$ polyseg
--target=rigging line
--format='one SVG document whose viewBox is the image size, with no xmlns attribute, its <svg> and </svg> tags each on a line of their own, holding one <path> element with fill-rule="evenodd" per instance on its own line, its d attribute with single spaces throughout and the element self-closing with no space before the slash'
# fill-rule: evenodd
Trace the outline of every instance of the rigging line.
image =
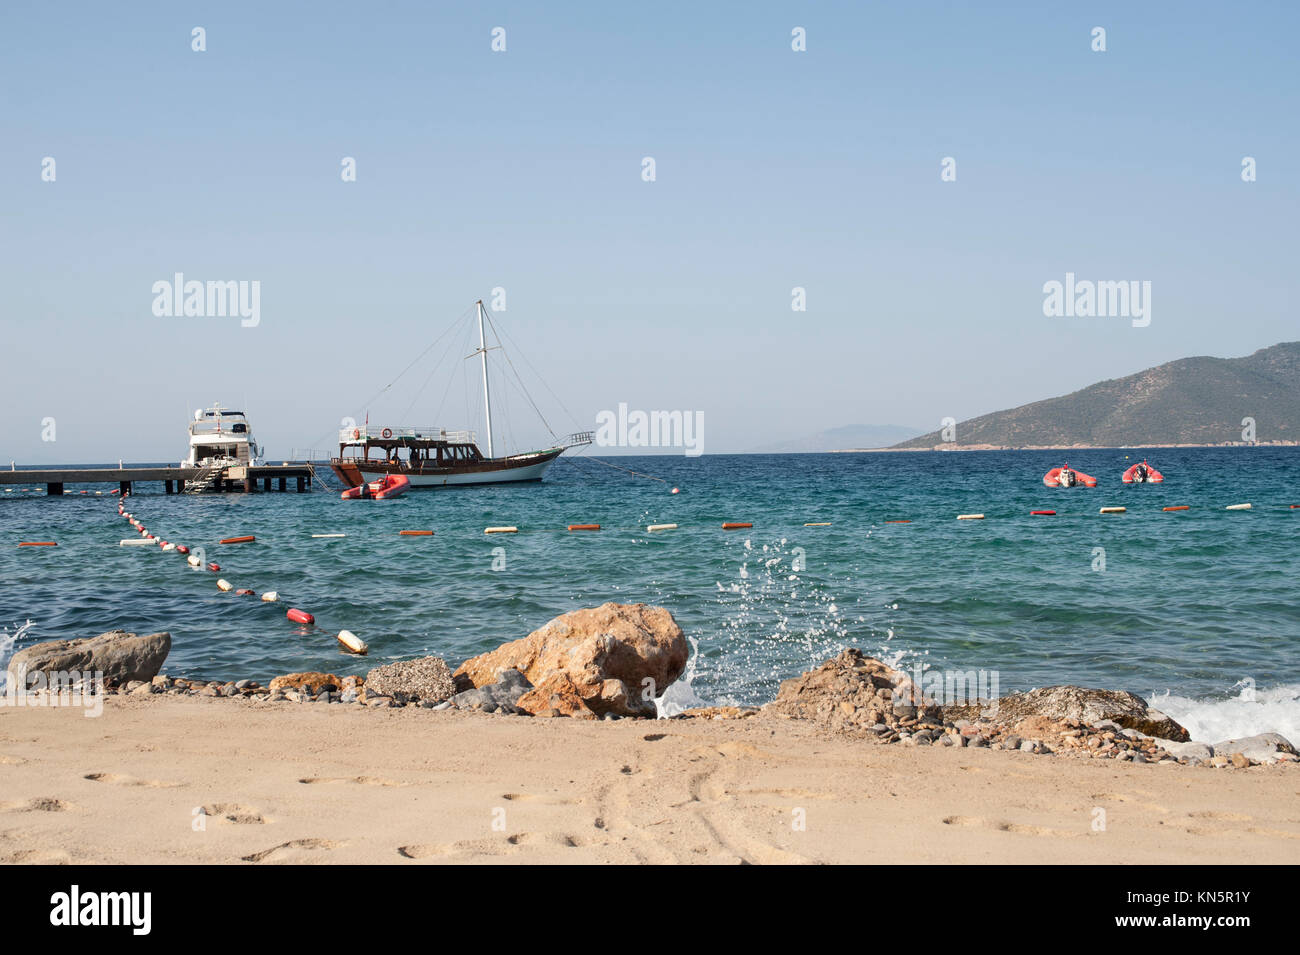
<svg viewBox="0 0 1300 955">
<path fill-rule="evenodd" d="M 447 403 L 451 388 L 460 378 L 463 373 L 463 366 L 458 370 L 454 365 L 448 376 L 447 386 L 444 390 L 443 396 L 435 413 L 435 417 L 438 421 L 442 419 L 442 412 Z M 464 346 L 464 342 L 462 342 L 462 351 Z M 467 419 L 466 424 L 470 423 Z"/>
<path fill-rule="evenodd" d="M 463 312 L 409 365 L 388 385 L 359 405 L 359 407 L 368 410 L 371 403 L 395 384 L 405 373 L 437 344 L 441 339 L 454 330 L 456 326 L 464 320 L 471 309 L 467 309 Z M 328 439 L 331 434 L 338 434 L 332 429 L 311 442 L 312 444 Z"/>
<path fill-rule="evenodd" d="M 576 454 L 570 456 L 570 460 L 575 461 L 580 459 L 597 463 L 602 464 L 608 467 L 634 475 L 643 477 L 663 483 L 669 483 L 666 479 L 652 475 L 608 463 L 598 458 L 592 457 L 583 457 L 586 449 Z"/>
<path fill-rule="evenodd" d="M 548 385 L 544 377 L 538 373 L 526 356 L 518 347 L 512 338 L 506 333 L 505 337 L 510 341 L 511 349 L 520 352 L 523 361 L 574 423 L 575 427 L 579 427 L 577 420 Z M 502 352 L 513 373 L 520 383 L 528 400 L 553 437 L 559 438 L 534 403 L 508 353 L 503 346 Z M 496 326 L 489 313 L 488 320 L 499 343 L 503 344 L 501 340 L 503 334 Z"/>
<path fill-rule="evenodd" d="M 405 412 L 402 420 L 409 420 L 409 415 L 423 393 L 434 376 L 440 369 L 456 343 L 456 339 L 452 339 L 417 392 Z M 433 424 L 440 427 L 435 420 Z"/>
</svg>

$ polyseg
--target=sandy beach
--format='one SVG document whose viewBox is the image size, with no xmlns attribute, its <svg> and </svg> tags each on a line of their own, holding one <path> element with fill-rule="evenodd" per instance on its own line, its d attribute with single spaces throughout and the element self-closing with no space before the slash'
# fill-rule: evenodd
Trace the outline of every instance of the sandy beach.
<svg viewBox="0 0 1300 955">
<path fill-rule="evenodd" d="M 457 710 L 392 709 L 163 695 L 110 696 L 99 719 L 76 708 L 0 708 L 0 863 L 855 863 L 1295 863 L 1300 857 L 1300 777 L 1294 764 L 1217 770 L 1173 764 L 1139 765 L 978 749 L 910 748 L 827 734 L 812 723 L 763 715 L 743 720 L 694 719 L 593 721 L 525 718 Z"/>
</svg>

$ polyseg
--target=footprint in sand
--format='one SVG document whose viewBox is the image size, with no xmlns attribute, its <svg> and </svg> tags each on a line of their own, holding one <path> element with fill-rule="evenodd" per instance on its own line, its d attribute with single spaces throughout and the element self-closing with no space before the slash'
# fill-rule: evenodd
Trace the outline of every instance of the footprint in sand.
<svg viewBox="0 0 1300 955">
<path fill-rule="evenodd" d="M 267 820 L 262 814 L 254 809 L 231 803 L 217 803 L 202 806 L 204 814 L 209 818 L 234 824 L 247 825 L 265 824 Z"/>
<path fill-rule="evenodd" d="M 1242 822 L 1248 822 L 1252 821 L 1252 816 L 1231 812 L 1211 810 L 1202 810 L 1190 813 L 1189 816 L 1193 818 L 1217 821 Z"/>
<path fill-rule="evenodd" d="M 1110 801 L 1130 804 L 1136 807 L 1162 813 L 1167 813 L 1171 810 L 1158 804 L 1144 801 L 1132 795 L 1115 793 L 1097 793 L 1090 796 L 1092 800 L 1103 802 Z"/>
<path fill-rule="evenodd" d="M 1005 821 L 988 819 L 980 817 L 948 816 L 941 821 L 946 825 L 968 828 L 984 828 L 996 831 L 1027 835 L 1073 838 L 1082 835 L 1081 833 Z"/>
<path fill-rule="evenodd" d="M 316 838 L 306 838 L 289 841 L 259 852 L 242 857 L 243 861 L 254 863 L 287 863 L 307 861 L 306 857 L 313 851 L 335 849 L 341 847 L 342 843 Z"/>
<path fill-rule="evenodd" d="M 401 787 L 409 784 L 377 777 L 367 776 L 356 776 L 354 777 L 317 777 L 299 778 L 298 783 L 311 785 L 320 784 L 337 784 L 341 783 L 387 787 Z"/>
<path fill-rule="evenodd" d="M 153 788 L 174 788 L 184 785 L 178 782 L 141 779 L 127 775 L 110 773 L 91 773 L 82 777 L 87 780 L 125 786 Z"/>
<path fill-rule="evenodd" d="M 30 799 L 0 803 L 0 811 L 9 812 L 64 812 L 73 808 L 72 804 L 53 797 L 37 797 Z"/>
</svg>

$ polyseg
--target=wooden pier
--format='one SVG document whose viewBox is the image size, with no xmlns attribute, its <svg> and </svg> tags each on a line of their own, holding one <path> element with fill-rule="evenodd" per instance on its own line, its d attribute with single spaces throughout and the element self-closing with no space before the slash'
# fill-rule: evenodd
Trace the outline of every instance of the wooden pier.
<svg viewBox="0 0 1300 955">
<path fill-rule="evenodd" d="M 185 493 L 188 484 L 197 485 L 190 490 L 218 493 L 287 492 L 291 480 L 297 492 L 304 492 L 311 487 L 314 470 L 309 464 L 284 464 L 280 465 L 243 465 L 218 468 L 146 467 L 106 468 L 59 468 L 0 471 L 0 485 L 46 485 L 47 495 L 63 495 L 67 484 L 117 484 L 121 493 L 131 493 L 133 485 L 140 482 L 162 482 L 165 494 Z"/>
</svg>

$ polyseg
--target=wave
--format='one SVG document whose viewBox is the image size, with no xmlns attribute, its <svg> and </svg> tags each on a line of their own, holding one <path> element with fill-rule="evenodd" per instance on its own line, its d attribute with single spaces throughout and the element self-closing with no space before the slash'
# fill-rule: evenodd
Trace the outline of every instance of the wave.
<svg viewBox="0 0 1300 955">
<path fill-rule="evenodd" d="M 1148 702 L 1187 728 L 1193 740 L 1208 743 L 1271 732 L 1280 734 L 1294 744 L 1300 741 L 1300 684 L 1286 684 L 1266 689 L 1258 689 L 1251 683 L 1244 681 L 1231 688 L 1237 695 L 1219 699 L 1194 699 L 1176 695 L 1168 691 L 1151 696 Z"/>
</svg>

